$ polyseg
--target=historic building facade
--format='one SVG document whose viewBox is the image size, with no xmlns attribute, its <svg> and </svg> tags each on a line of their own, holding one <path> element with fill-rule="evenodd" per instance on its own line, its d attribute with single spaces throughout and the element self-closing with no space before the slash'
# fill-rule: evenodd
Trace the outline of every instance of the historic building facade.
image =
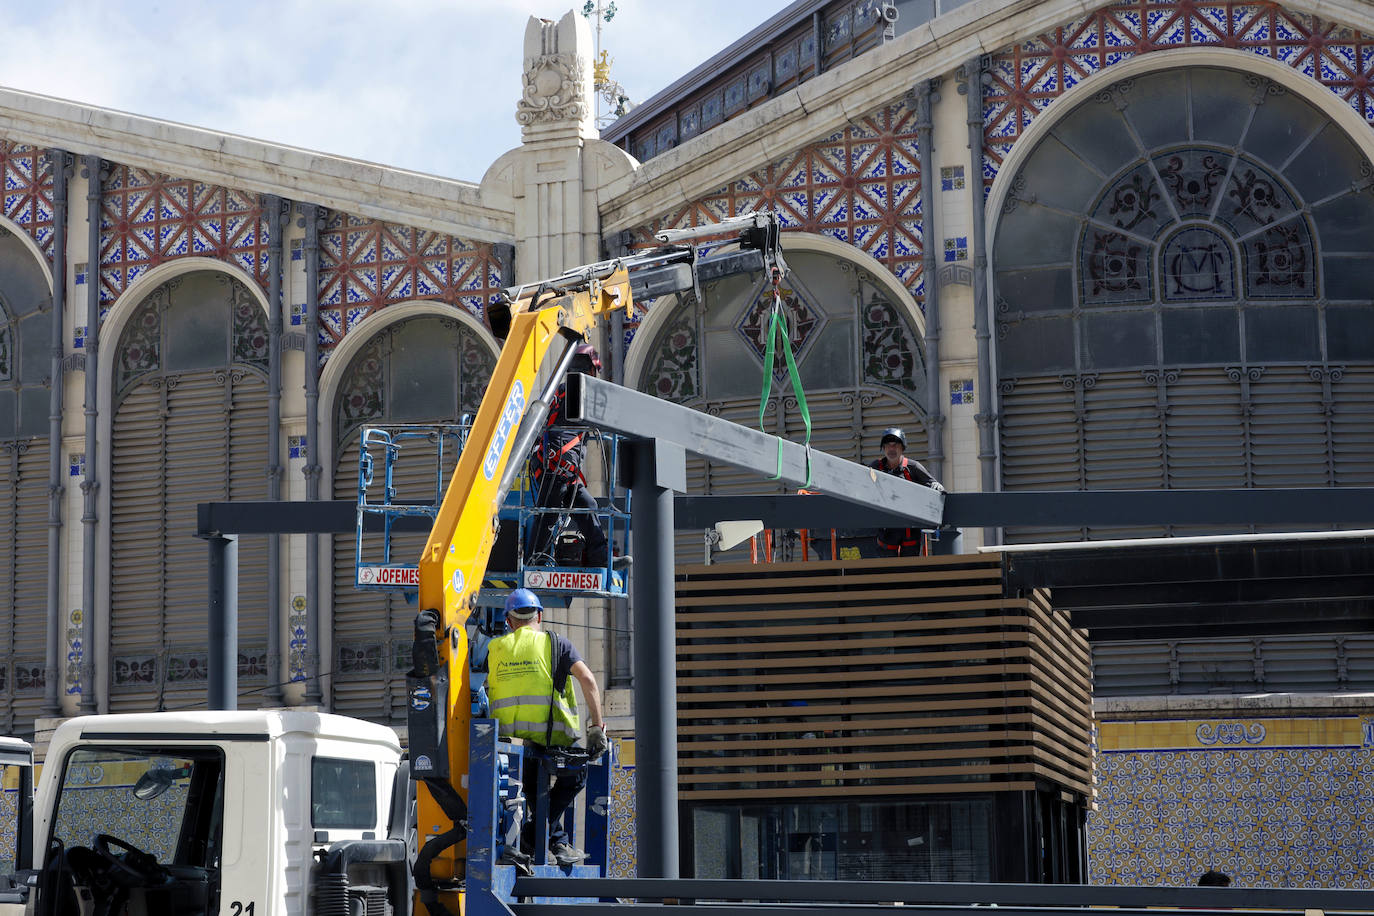
<svg viewBox="0 0 1374 916">
<path fill-rule="evenodd" d="M 510 87 L 525 140 L 474 182 L 418 175 L 16 93 L 0 91 L 0 518 L 0 720 L 8 732 L 31 735 L 36 720 L 81 712 L 176 708 L 203 702 L 206 676 L 204 547 L 193 538 L 195 503 L 208 500 L 351 498 L 362 423 L 451 421 L 474 408 L 498 349 L 484 316 L 499 287 L 649 244 L 653 232 L 766 208 L 781 215 L 791 272 L 782 291 L 818 447 L 857 460 L 873 457 L 883 427 L 906 427 L 911 448 L 953 490 L 1369 485 L 1374 478 L 1374 284 L 1367 250 L 1374 221 L 1374 9 L 1362 2 L 1187 0 L 896 3 L 806 0 L 598 135 L 592 115 L 589 37 L 578 17 L 528 27 L 524 87 Z M 1092 879 L 1187 883 L 1201 865 L 1229 863 L 1245 882 L 1365 884 L 1374 879 L 1361 826 L 1340 824 L 1332 848 L 1234 826 L 1272 815 L 1277 795 L 1216 778 L 1207 797 L 1183 800 L 1188 774 L 1248 749 L 1255 768 L 1336 755 L 1343 793 L 1366 800 L 1374 773 L 1369 707 L 1346 696 L 1373 687 L 1374 643 L 1356 631 L 1313 650 L 1297 636 L 1236 643 L 1095 645 L 1099 694 L 1136 694 L 1130 705 L 1100 710 L 1100 808 L 1089 828 Z M 403 602 L 352 590 L 352 540 L 286 536 L 241 547 L 241 703 L 305 703 L 403 725 L 402 673 L 411 612 Z M 746 277 L 647 304 L 601 340 L 611 374 L 623 383 L 724 416 L 757 420 L 769 289 Z M 628 711 L 623 656 L 608 609 L 579 609 L 568 625 L 614 688 L 612 710 Z M 1272 690 L 1313 696 L 1284 715 L 1225 703 L 1183 713 L 1160 696 Z M 1175 845 L 1157 848 L 1132 837 L 1145 798 L 1200 812 Z M 988 531 L 1007 542 L 1204 533 L 1085 528 Z M 698 461 L 691 485 L 715 493 L 758 491 L 768 485 Z M 763 418 L 778 433 L 802 435 L 798 404 L 776 384 Z M 1341 808 L 1316 802 L 1289 816 L 1319 831 Z M 1189 678 L 1189 663 L 1216 650 L 1232 660 L 1202 676 Z"/>
</svg>

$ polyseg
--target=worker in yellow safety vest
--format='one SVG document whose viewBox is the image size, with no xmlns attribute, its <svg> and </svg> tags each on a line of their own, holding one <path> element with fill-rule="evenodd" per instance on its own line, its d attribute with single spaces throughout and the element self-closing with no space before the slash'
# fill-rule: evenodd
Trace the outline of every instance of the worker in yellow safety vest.
<svg viewBox="0 0 1374 916">
<path fill-rule="evenodd" d="M 487 693 L 503 737 L 516 737 L 536 746 L 525 754 L 522 781 L 532 808 L 540 758 L 546 755 L 546 748 L 574 748 L 579 736 L 579 714 L 571 679 L 577 679 L 588 707 L 587 754 L 590 761 L 600 758 L 607 748 L 600 694 L 595 676 L 572 644 L 564 636 L 541 629 L 543 605 L 534 593 L 524 588 L 514 590 L 505 602 L 507 633 L 491 642 L 488 652 Z M 549 850 L 561 866 L 581 862 L 587 856 L 570 844 L 560 819 L 586 783 L 586 768 L 563 769 L 549 789 Z M 522 831 L 522 851 L 528 855 L 533 851 L 533 822 L 526 822 Z"/>
</svg>

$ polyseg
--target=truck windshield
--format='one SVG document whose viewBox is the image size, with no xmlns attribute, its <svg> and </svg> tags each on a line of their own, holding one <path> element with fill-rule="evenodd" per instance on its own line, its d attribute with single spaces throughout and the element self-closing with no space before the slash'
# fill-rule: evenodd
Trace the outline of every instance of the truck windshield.
<svg viewBox="0 0 1374 916">
<path fill-rule="evenodd" d="M 75 749 L 66 759 L 52 834 L 69 849 L 79 846 L 93 848 L 99 835 L 106 834 L 155 857 L 161 865 L 217 866 L 223 790 L 223 760 L 218 750 L 177 748 L 133 749 L 88 746 Z"/>
</svg>

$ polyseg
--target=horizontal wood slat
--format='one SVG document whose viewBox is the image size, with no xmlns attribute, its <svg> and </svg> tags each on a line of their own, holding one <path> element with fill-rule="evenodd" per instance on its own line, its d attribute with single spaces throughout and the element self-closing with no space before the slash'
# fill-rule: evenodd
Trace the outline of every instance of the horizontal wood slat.
<svg viewBox="0 0 1374 916">
<path fill-rule="evenodd" d="M 772 799 L 1015 791 L 1051 786 L 1085 797 L 1091 795 L 1091 658 L 1086 636 L 1053 608 L 1048 592 L 1006 595 L 1000 557 L 977 555 L 782 564 L 683 566 L 677 569 L 678 741 L 681 797 L 685 800 Z"/>
</svg>

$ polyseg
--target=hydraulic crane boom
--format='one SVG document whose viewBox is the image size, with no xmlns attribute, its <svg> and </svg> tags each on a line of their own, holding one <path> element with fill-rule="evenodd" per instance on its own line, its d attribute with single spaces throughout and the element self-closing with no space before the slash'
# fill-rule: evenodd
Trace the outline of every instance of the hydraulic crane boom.
<svg viewBox="0 0 1374 916">
<path fill-rule="evenodd" d="M 674 233 L 671 244 L 653 251 L 580 268 L 555 279 L 507 290 L 504 302 L 489 313 L 493 330 L 506 341 L 419 561 L 419 607 L 412 669 L 408 678 L 411 769 L 424 788 L 418 794 L 418 829 L 421 845 L 415 868 L 417 891 L 431 915 L 460 912 L 453 889 L 463 876 L 458 846 L 463 842 L 471 710 L 469 648 L 464 625 L 474 607 L 496 535 L 498 512 L 544 424 L 577 342 L 589 334 L 599 320 L 620 308 L 630 317 L 635 296 L 649 298 L 694 287 L 705 281 L 735 273 L 783 269 L 775 216 L 751 215 L 692 231 Z M 740 249 L 699 258 L 695 236 L 710 235 L 715 245 L 738 240 Z"/>
</svg>

